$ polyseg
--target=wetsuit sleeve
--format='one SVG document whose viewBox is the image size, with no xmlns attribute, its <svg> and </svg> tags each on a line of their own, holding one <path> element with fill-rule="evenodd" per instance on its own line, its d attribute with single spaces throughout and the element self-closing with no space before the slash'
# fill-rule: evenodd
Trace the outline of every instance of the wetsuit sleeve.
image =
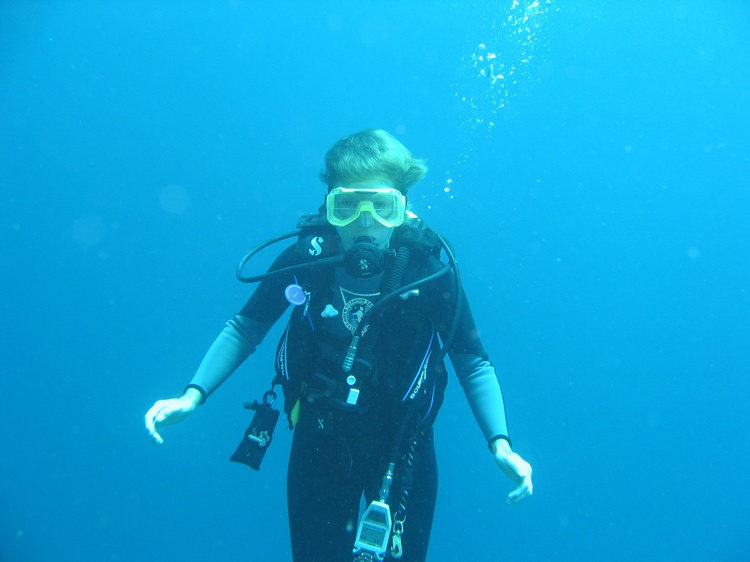
<svg viewBox="0 0 750 562">
<path fill-rule="evenodd" d="M 196 373 L 191 381 L 190 386 L 197 387 L 206 398 L 212 393 L 235 371 L 249 355 L 253 353 L 273 324 L 264 324 L 238 314 L 232 320 L 228 321 L 225 327 L 213 343 L 204 357 Z"/>
<path fill-rule="evenodd" d="M 504 402 L 501 389 L 494 366 L 487 360 L 475 355 L 452 354 L 451 361 L 458 376 L 474 416 L 486 440 L 490 443 L 501 436 L 509 441 L 507 422 Z"/>
<path fill-rule="evenodd" d="M 275 322 L 283 313 L 289 305 L 284 296 L 284 287 L 291 282 L 287 275 L 263 280 L 241 311 L 230 320 L 208 350 L 189 386 L 199 389 L 206 398 L 219 387 L 241 364 L 256 349 Z M 291 247 L 282 253 L 270 268 L 271 270 L 294 265 L 295 261 L 295 248 Z"/>
<path fill-rule="evenodd" d="M 473 414 L 486 440 L 490 443 L 500 436 L 509 441 L 505 407 L 501 387 L 494 367 L 491 363 L 480 339 L 466 296 L 462 290 L 461 297 L 460 315 L 455 335 L 448 352 L 452 364 L 461 384 Z M 453 318 L 444 318 L 440 324 L 444 327 L 449 326 Z M 453 306 L 442 308 L 453 312 Z M 446 290 L 443 294 L 447 295 L 454 291 Z M 446 334 L 441 333 L 441 338 Z"/>
</svg>

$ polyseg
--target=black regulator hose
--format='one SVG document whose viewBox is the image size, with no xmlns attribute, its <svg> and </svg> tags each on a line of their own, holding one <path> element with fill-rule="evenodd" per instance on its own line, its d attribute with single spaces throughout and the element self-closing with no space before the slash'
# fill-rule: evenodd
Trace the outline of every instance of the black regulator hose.
<svg viewBox="0 0 750 562">
<path fill-rule="evenodd" d="M 274 237 L 261 244 L 245 255 L 236 267 L 235 274 L 238 280 L 244 283 L 252 283 L 259 282 L 270 277 L 292 273 L 310 267 L 317 267 L 321 265 L 334 265 L 343 263 L 343 256 L 336 256 L 329 258 L 325 258 L 307 263 L 299 264 L 266 272 L 267 273 L 249 276 L 243 275 L 242 271 L 249 260 L 262 250 L 276 243 L 286 239 L 300 235 L 301 229 L 294 231 Z"/>
</svg>

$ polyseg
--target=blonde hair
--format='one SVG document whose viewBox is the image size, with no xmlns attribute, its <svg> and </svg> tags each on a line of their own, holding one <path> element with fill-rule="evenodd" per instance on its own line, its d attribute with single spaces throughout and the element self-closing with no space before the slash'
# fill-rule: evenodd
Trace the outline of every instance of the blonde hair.
<svg viewBox="0 0 750 562">
<path fill-rule="evenodd" d="M 389 180 L 395 188 L 405 194 L 415 184 L 423 178 L 427 171 L 427 166 L 423 160 L 415 158 L 405 146 L 386 131 L 377 129 L 368 129 L 342 138 L 329 149 L 325 157 L 325 168 L 320 174 L 320 178 L 328 187 L 329 191 L 337 187 L 344 181 L 382 177 Z"/>
</svg>

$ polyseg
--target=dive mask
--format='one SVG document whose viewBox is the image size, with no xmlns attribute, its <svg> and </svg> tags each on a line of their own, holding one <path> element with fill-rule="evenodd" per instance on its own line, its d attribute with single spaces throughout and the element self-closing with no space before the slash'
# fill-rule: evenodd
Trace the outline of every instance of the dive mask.
<svg viewBox="0 0 750 562">
<path fill-rule="evenodd" d="M 403 224 L 405 215 L 406 199 L 404 195 L 396 189 L 388 187 L 378 188 L 350 188 L 338 187 L 330 191 L 326 198 L 326 210 L 328 222 L 334 226 L 341 227 L 351 224 L 365 212 L 370 213 L 371 217 L 383 226 L 392 228 Z"/>
</svg>

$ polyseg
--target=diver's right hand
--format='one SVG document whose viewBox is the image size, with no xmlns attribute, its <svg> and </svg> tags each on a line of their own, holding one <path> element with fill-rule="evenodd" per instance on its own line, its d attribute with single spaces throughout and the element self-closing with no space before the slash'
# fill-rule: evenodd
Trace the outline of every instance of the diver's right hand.
<svg viewBox="0 0 750 562">
<path fill-rule="evenodd" d="M 199 391 L 193 388 L 187 388 L 182 397 L 157 401 L 148 411 L 145 416 L 145 426 L 155 444 L 163 444 L 163 439 L 158 431 L 160 427 L 177 423 L 183 420 L 201 403 L 203 396 Z"/>
</svg>

